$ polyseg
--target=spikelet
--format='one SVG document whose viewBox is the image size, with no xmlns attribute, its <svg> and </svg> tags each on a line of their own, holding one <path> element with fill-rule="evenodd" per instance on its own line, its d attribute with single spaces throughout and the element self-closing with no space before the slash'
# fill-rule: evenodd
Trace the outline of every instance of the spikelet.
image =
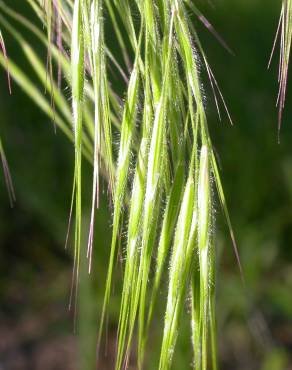
<svg viewBox="0 0 292 370">
<path fill-rule="evenodd" d="M 81 186 L 82 178 L 82 151 L 83 113 L 82 109 L 84 89 L 84 42 L 82 26 L 82 0 L 75 0 L 74 3 L 71 45 L 71 67 L 72 89 L 72 106 L 73 124 L 75 147 L 75 163 L 74 178 L 73 195 L 75 192 L 75 241 L 74 262 L 73 279 L 76 279 L 75 285 L 77 290 L 79 280 L 80 258 L 82 223 L 82 190 Z"/>
</svg>

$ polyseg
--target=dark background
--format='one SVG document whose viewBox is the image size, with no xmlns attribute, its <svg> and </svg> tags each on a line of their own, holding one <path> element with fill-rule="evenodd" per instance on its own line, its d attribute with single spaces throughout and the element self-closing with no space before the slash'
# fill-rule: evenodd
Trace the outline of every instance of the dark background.
<svg viewBox="0 0 292 370">
<path fill-rule="evenodd" d="M 235 124 L 232 128 L 225 115 L 220 123 L 214 107 L 211 90 L 206 86 L 209 126 L 222 170 L 222 178 L 247 284 L 243 286 L 219 203 L 214 204 L 217 214 L 218 283 L 217 296 L 218 333 L 221 370 L 292 370 L 292 121 L 292 80 L 288 82 L 287 100 L 280 137 L 282 142 L 277 144 L 277 112 L 276 108 L 278 53 L 270 71 L 266 71 L 280 12 L 280 1 L 269 0 L 217 0 L 206 2 L 201 0 L 196 2 L 208 19 L 217 29 L 234 52 L 234 56 L 228 54 L 198 21 L 194 19 L 207 55 L 227 102 Z M 74 313 L 68 311 L 72 263 L 72 250 L 64 250 L 73 179 L 73 146 L 58 130 L 55 136 L 52 123 L 14 83 L 12 97 L 8 93 L 5 71 L 0 70 L 0 133 L 8 159 L 18 201 L 14 208 L 10 208 L 2 172 L 0 181 L 0 370 L 59 370 L 93 369 L 95 358 L 95 337 L 109 248 L 111 218 L 105 197 L 97 217 L 94 269 L 92 276 L 82 273 L 78 311 L 79 318 L 74 332 Z M 189 368 L 190 352 L 188 318 L 186 313 L 179 339 L 173 367 L 179 370 Z M 101 358 L 98 369 L 111 369 L 114 350 L 114 336 L 118 307 L 115 296 L 112 301 L 108 335 L 108 355 Z M 33 77 L 16 43 L 3 32 L 9 55 Z M 153 350 L 149 352 L 147 369 L 155 369 L 155 355 L 159 350 L 160 334 L 153 329 Z M 85 164 L 85 223 L 89 216 L 90 181 L 90 166 Z M 11 0 L 6 2 L 30 17 L 31 12 L 24 2 Z M 46 51 L 32 38 L 30 41 L 45 59 Z"/>
</svg>

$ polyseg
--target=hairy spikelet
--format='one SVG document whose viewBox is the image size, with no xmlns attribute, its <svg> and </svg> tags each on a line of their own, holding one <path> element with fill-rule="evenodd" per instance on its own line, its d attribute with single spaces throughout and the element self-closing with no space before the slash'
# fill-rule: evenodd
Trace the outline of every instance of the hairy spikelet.
<svg viewBox="0 0 292 370">
<path fill-rule="evenodd" d="M 16 82 L 75 144 L 75 163 L 71 213 L 75 219 L 73 286 L 76 299 L 83 234 L 82 175 L 82 156 L 92 163 L 93 171 L 91 216 L 87 247 L 87 254 L 90 272 L 93 260 L 95 214 L 99 204 L 100 177 L 106 180 L 113 207 L 112 239 L 98 337 L 100 344 L 113 289 L 114 271 L 119 245 L 124 245 L 124 266 L 117 336 L 116 370 L 126 368 L 130 360 L 134 339 L 137 338 L 137 369 L 145 368 L 148 340 L 161 283 L 167 277 L 166 301 L 159 304 L 165 308 L 164 327 L 161 336 L 161 350 L 157 365 L 160 370 L 171 368 L 186 297 L 191 290 L 191 320 L 194 366 L 196 370 L 207 370 L 209 354 L 211 350 L 212 367 L 216 370 L 215 269 L 215 236 L 212 231 L 215 221 L 212 212 L 212 182 L 214 182 L 228 225 L 237 256 L 238 256 L 226 203 L 209 133 L 200 72 L 204 67 L 210 81 L 218 111 L 220 99 L 231 122 L 229 113 L 202 46 L 194 25 L 188 14 L 195 14 L 224 46 L 229 48 L 191 0 L 26 0 L 40 20 L 40 27 L 32 23 L 0 0 L 0 25 L 16 40 L 39 80 L 50 96 L 51 102 L 26 76 L 12 60 L 9 64 L 10 74 Z M 291 1 L 286 1 L 283 6 L 282 24 L 285 30 L 281 79 L 286 81 L 286 66 L 290 49 L 287 17 L 291 17 Z M 48 59 L 44 61 L 36 54 L 22 34 L 11 26 L 11 20 L 35 35 L 42 45 L 47 47 Z M 71 103 L 67 100 L 60 86 L 63 78 L 71 90 Z M 119 134 L 118 155 L 114 155 L 114 132 Z M 123 83 L 118 88 L 114 82 L 117 71 Z M 110 51 L 107 41 L 112 36 L 116 47 Z M 6 165 L 3 148 L 0 141 L 0 156 Z M 0 54 L 0 64 L 6 66 L 6 57 Z M 109 38 L 105 32 L 109 29 L 113 31 Z M 46 34 L 41 30 L 43 23 L 47 29 Z M 1 35 L 0 40 L 4 51 L 4 43 Z M 284 103 L 282 91 L 280 105 Z M 126 228 L 125 238 L 120 237 Z"/>
<path fill-rule="evenodd" d="M 183 197 L 174 240 L 171 260 L 170 265 L 168 294 L 165 318 L 164 330 L 159 367 L 160 370 L 165 370 L 170 368 L 171 363 L 179 327 L 179 322 L 187 288 L 188 288 L 192 263 L 194 256 L 197 226 L 197 208 L 195 194 L 194 167 L 191 166 Z"/>
<path fill-rule="evenodd" d="M 82 0 L 75 0 L 74 4 L 72 30 L 71 47 L 71 68 L 72 90 L 72 106 L 73 124 L 75 148 L 75 161 L 74 180 L 73 193 L 75 193 L 75 245 L 73 279 L 76 278 L 76 288 L 77 290 L 79 278 L 80 257 L 82 222 L 82 190 L 81 186 L 82 176 L 82 143 L 83 121 L 82 105 L 83 103 L 84 77 L 84 42 L 82 20 L 82 6 L 84 5 Z"/>
<path fill-rule="evenodd" d="M 109 175 L 109 186 L 111 189 L 111 193 L 113 193 L 113 171 L 112 140 L 108 87 L 105 53 L 104 52 L 104 40 L 103 11 L 100 0 L 96 0 L 91 2 L 90 11 L 90 34 L 89 39 L 90 43 L 90 59 L 92 66 L 92 74 L 94 93 L 94 156 L 93 160 L 94 164 L 92 206 L 91 218 L 88 247 L 89 269 L 91 270 L 94 223 L 95 208 L 98 208 L 99 196 L 99 179 L 100 157 L 100 152 L 104 150 L 106 162 L 105 164 Z"/>
</svg>

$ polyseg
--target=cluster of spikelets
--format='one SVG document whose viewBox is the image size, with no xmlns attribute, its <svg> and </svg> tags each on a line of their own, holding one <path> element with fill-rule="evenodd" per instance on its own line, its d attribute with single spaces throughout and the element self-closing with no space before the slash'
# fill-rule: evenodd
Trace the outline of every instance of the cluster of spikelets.
<svg viewBox="0 0 292 370">
<path fill-rule="evenodd" d="M 117 337 L 116 370 L 127 367 L 133 341 L 137 336 L 137 349 L 138 367 L 142 369 L 149 331 L 161 282 L 168 277 L 163 335 L 158 369 L 170 369 L 186 297 L 191 296 L 191 314 L 190 320 L 195 370 L 207 370 L 207 357 L 211 352 L 212 366 L 216 370 L 216 332 L 214 290 L 215 284 L 214 215 L 212 211 L 212 183 L 215 183 L 233 240 L 233 235 L 207 125 L 203 94 L 199 73 L 200 59 L 209 77 L 218 109 L 217 95 L 224 101 L 206 58 L 195 29 L 187 14 L 190 10 L 212 31 L 212 27 L 190 0 L 26 0 L 47 29 L 47 34 L 0 0 L 0 25 L 19 43 L 24 55 L 51 98 L 50 102 L 17 65 L 9 60 L 9 72 L 13 78 L 34 101 L 75 144 L 75 168 L 71 212 L 75 210 L 75 243 L 74 278 L 77 288 L 82 234 L 82 162 L 83 156 L 93 164 L 92 210 L 87 249 L 90 271 L 94 238 L 94 218 L 98 205 L 100 176 L 107 180 L 109 192 L 113 205 L 113 233 L 99 334 L 99 341 L 103 333 L 105 317 L 111 296 L 113 272 L 123 229 L 127 230 L 123 245 L 124 272 Z M 276 40 L 280 34 L 281 48 L 279 76 L 279 126 L 284 108 L 292 34 L 292 0 L 284 0 Z M 47 62 L 41 59 L 11 21 L 32 32 L 48 50 Z M 0 151 L 11 200 L 15 197 L 3 148 L 0 140 Z M 110 37 L 114 39 L 120 51 L 110 50 L 105 28 L 108 23 L 114 32 Z M 0 63 L 7 69 L 7 61 L 4 41 L 0 32 Z M 124 95 L 118 94 L 114 81 L 117 73 L 123 81 Z M 71 104 L 62 91 L 62 76 L 71 90 Z M 119 134 L 119 147 L 116 155 L 113 135 Z"/>
<path fill-rule="evenodd" d="M 98 205 L 100 176 L 106 179 L 113 206 L 113 228 L 109 265 L 99 332 L 99 341 L 103 334 L 105 318 L 111 296 L 114 268 L 120 243 L 125 263 L 117 337 L 116 370 L 127 367 L 134 341 L 137 337 L 137 351 L 138 367 L 143 368 L 148 335 L 161 282 L 167 278 L 167 294 L 162 342 L 158 367 L 161 370 L 170 368 L 186 298 L 191 296 L 191 309 L 190 320 L 195 370 L 207 370 L 207 358 L 211 357 L 212 367 L 216 370 L 216 334 L 214 289 L 215 285 L 215 254 L 213 238 L 214 216 L 212 209 L 212 183 L 215 184 L 232 235 L 232 231 L 207 124 L 203 93 L 199 75 L 200 59 L 210 79 L 218 108 L 217 95 L 222 98 L 192 22 L 188 19 L 188 12 L 192 11 L 206 24 L 205 20 L 191 0 L 27 0 L 47 30 L 47 34 L 0 0 L 0 26 L 11 34 L 19 44 L 25 56 L 51 98 L 47 99 L 43 94 L 11 60 L 8 68 L 12 77 L 66 135 L 74 142 L 75 152 L 74 180 L 71 210 L 74 210 L 75 227 L 74 280 L 78 284 L 82 233 L 88 233 L 88 248 L 89 269 L 91 268 L 94 237 L 94 218 Z M 92 212 L 89 233 L 82 228 L 82 164 L 83 156 L 93 164 Z M 31 31 L 48 49 L 47 62 L 41 59 L 10 21 Z M 117 73 L 123 81 L 124 95 L 120 96 L 114 82 Z M 71 103 L 63 93 L 61 75 L 71 90 Z M 119 51 L 109 49 L 109 38 L 114 38 Z M 119 134 L 119 146 L 116 152 L 113 137 Z M 108 23 L 114 33 L 108 36 L 104 30 Z M 5 66 L 5 57 L 0 54 L 0 63 Z M 120 241 L 123 229 L 127 230 L 125 238 Z"/>
</svg>

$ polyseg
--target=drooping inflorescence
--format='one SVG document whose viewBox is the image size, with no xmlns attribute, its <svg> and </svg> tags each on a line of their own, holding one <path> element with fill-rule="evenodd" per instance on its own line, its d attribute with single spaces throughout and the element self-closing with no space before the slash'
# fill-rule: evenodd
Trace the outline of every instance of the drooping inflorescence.
<svg viewBox="0 0 292 370">
<path fill-rule="evenodd" d="M 192 304 L 190 319 L 195 370 L 207 370 L 209 351 L 212 355 L 212 366 L 216 370 L 216 331 L 214 293 L 215 259 L 212 205 L 212 182 L 214 181 L 231 231 L 233 235 L 217 166 L 209 133 L 200 72 L 203 64 L 210 79 L 218 108 L 217 93 L 223 99 L 193 24 L 188 15 L 191 10 L 213 32 L 215 31 L 191 1 L 184 0 L 26 0 L 47 28 L 47 35 L 0 0 L 0 23 L 19 43 L 28 61 L 54 101 L 53 108 L 48 103 L 46 97 L 33 85 L 12 61 L 10 69 L 12 77 L 54 121 L 75 144 L 75 161 L 72 206 L 75 210 L 75 231 L 74 276 L 76 288 L 78 284 L 80 256 L 84 231 L 82 224 L 82 164 L 83 156 L 93 164 L 92 206 L 88 236 L 87 254 L 91 271 L 95 213 L 99 203 L 100 175 L 107 181 L 113 209 L 113 227 L 108 270 L 98 338 L 102 338 L 112 291 L 114 269 L 120 243 L 124 246 L 124 266 L 117 336 L 116 370 L 127 367 L 135 338 L 137 338 L 137 367 L 143 369 L 149 334 L 162 280 L 168 280 L 160 358 L 156 366 L 161 370 L 167 370 L 171 365 L 185 301 L 190 294 Z M 9 17 L 32 32 L 48 49 L 48 63 L 43 63 L 20 34 L 14 31 L 10 24 Z M 67 101 L 60 89 L 60 70 L 71 91 L 71 102 Z M 113 135 L 119 135 L 118 147 L 114 144 Z M 125 238 L 121 237 L 123 229 L 127 230 Z M 121 78 L 117 83 L 116 74 Z"/>
</svg>

